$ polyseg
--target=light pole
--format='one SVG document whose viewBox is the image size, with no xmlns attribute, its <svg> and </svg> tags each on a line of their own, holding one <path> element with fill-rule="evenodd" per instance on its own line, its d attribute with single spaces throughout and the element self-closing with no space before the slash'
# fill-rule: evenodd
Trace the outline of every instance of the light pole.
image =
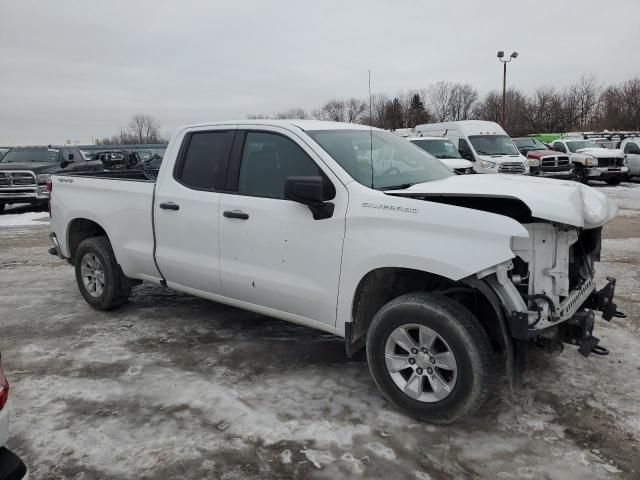
<svg viewBox="0 0 640 480">
<path fill-rule="evenodd" d="M 502 126 L 504 127 L 506 123 L 506 79 L 507 63 L 514 59 L 518 57 L 518 52 L 514 51 L 506 60 L 504 55 L 504 51 L 497 51 L 497 57 L 503 64 L 503 84 L 502 107 Z"/>
</svg>

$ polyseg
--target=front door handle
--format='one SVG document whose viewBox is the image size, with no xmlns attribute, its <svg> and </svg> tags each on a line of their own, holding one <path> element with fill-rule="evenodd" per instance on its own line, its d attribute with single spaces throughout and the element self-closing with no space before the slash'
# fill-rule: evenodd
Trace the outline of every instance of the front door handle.
<svg viewBox="0 0 640 480">
<path fill-rule="evenodd" d="M 249 219 L 249 215 L 239 210 L 235 210 L 233 211 L 225 211 L 223 212 L 223 216 L 227 218 L 233 218 L 238 219 L 245 220 Z"/>
<path fill-rule="evenodd" d="M 168 210 L 172 210 L 176 211 L 180 208 L 178 204 L 176 204 L 173 202 L 167 202 L 165 203 L 160 203 L 159 206 L 162 209 Z"/>
</svg>

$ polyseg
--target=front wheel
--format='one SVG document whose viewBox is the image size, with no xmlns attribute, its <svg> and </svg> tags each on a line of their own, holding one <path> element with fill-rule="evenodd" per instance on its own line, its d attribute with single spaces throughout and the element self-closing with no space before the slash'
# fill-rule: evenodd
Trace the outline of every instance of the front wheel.
<svg viewBox="0 0 640 480">
<path fill-rule="evenodd" d="M 116 308 L 126 302 L 130 294 L 131 284 L 122 271 L 115 258 L 109 241 L 105 235 L 86 239 L 80 243 L 75 255 L 75 274 L 79 290 L 86 302 L 94 308 L 101 310 L 108 310 Z"/>
<path fill-rule="evenodd" d="M 373 379 L 386 398 L 397 407 L 412 417 L 432 423 L 449 424 L 475 412 L 487 399 L 489 392 L 491 352 L 488 336 L 473 314 L 460 304 L 442 295 L 426 293 L 414 293 L 401 296 L 386 304 L 374 317 L 367 335 L 367 358 Z"/>
<path fill-rule="evenodd" d="M 618 185 L 621 183 L 621 179 L 619 178 L 609 178 L 604 181 L 609 185 L 613 185 L 612 186 Z"/>
<path fill-rule="evenodd" d="M 576 166 L 574 170 L 575 180 L 581 183 L 586 184 L 588 183 L 588 177 L 587 172 L 585 168 L 581 166 Z"/>
</svg>

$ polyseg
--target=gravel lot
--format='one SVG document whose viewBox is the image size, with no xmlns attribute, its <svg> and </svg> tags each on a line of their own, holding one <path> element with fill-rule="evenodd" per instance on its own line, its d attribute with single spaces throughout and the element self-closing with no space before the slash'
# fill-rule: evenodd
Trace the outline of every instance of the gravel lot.
<svg viewBox="0 0 640 480">
<path fill-rule="evenodd" d="M 48 254 L 48 217 L 25 208 L 9 209 L 0 219 L 0 346 L 11 386 L 12 434 L 9 446 L 26 459 L 34 479 L 158 478 L 213 478 L 236 479 L 290 478 L 445 479 L 453 478 L 640 479 L 640 472 L 640 278 L 640 184 L 625 183 L 618 187 L 598 187 L 619 202 L 619 217 L 606 227 L 599 276 L 613 275 L 618 278 L 617 300 L 629 319 L 598 323 L 596 334 L 611 351 L 610 356 L 583 358 L 571 347 L 554 357 L 536 352 L 522 388 L 514 392 L 498 385 L 487 405 L 475 418 L 451 427 L 438 427 L 416 422 L 398 413 L 382 399 L 369 375 L 366 362 L 346 359 L 342 341 L 329 335 L 146 284 L 135 289 L 130 302 L 118 311 L 106 313 L 90 310 L 77 291 L 72 268 Z"/>
</svg>

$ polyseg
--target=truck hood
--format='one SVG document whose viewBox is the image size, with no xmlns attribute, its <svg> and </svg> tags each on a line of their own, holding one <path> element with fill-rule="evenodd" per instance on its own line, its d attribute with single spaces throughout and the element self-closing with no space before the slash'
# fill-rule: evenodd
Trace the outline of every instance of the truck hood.
<svg viewBox="0 0 640 480">
<path fill-rule="evenodd" d="M 537 159 L 541 159 L 542 157 L 553 156 L 566 156 L 568 155 L 560 152 L 559 152 L 546 149 L 541 149 L 543 150 L 531 150 L 527 153 L 527 157 L 530 158 Z"/>
<path fill-rule="evenodd" d="M 603 225 L 615 217 L 618 208 L 607 196 L 593 188 L 576 182 L 521 176 L 497 174 L 495 175 L 464 175 L 454 176 L 441 180 L 417 184 L 402 190 L 385 191 L 386 194 L 421 198 L 429 201 L 429 197 L 438 198 L 456 198 L 460 199 L 483 198 L 504 199 L 505 204 L 514 198 L 525 204 L 531 212 L 532 217 L 582 228 L 595 228 Z"/>
<path fill-rule="evenodd" d="M 448 167 L 452 169 L 461 169 L 472 168 L 473 164 L 469 161 L 464 159 L 457 159 L 441 158 L 437 158 Z"/>
<path fill-rule="evenodd" d="M 0 171 L 7 171 L 24 170 L 33 172 L 37 174 L 44 174 L 55 173 L 61 170 L 60 164 L 56 162 L 49 163 L 47 162 L 34 162 L 30 163 L 0 163 Z"/>
<path fill-rule="evenodd" d="M 618 158 L 624 156 L 623 151 L 618 149 L 596 148 L 585 148 L 577 150 L 577 153 L 586 154 L 599 158 Z"/>
<path fill-rule="evenodd" d="M 526 158 L 522 154 L 514 155 L 490 155 L 478 154 L 478 158 L 482 160 L 490 161 L 498 164 L 510 162 L 523 162 L 526 166 Z"/>
</svg>

